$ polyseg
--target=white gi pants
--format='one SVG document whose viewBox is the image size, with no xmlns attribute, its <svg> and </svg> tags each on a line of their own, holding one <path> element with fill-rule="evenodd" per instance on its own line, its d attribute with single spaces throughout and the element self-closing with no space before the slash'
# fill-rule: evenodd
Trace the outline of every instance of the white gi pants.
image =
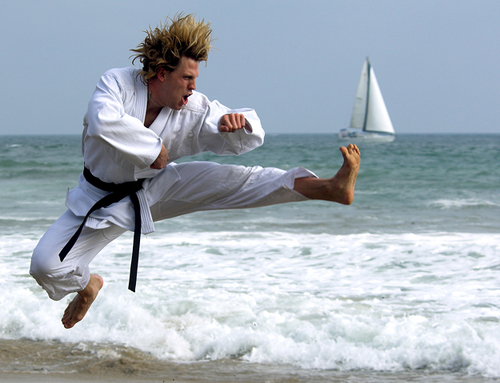
<svg viewBox="0 0 500 383">
<path fill-rule="evenodd" d="M 192 162 L 170 165 L 175 167 L 180 177 L 150 209 L 154 222 L 198 211 L 258 207 L 289 202 L 303 201 L 308 199 L 293 189 L 295 178 L 315 177 L 314 174 L 302 168 L 296 168 L 287 172 L 276 168 L 247 167 L 232 165 L 221 165 L 209 162 Z M 69 208 L 48 230 L 39 242 L 33 253 L 31 264 L 30 273 L 47 292 L 52 300 L 59 300 L 70 293 L 80 291 L 86 287 L 90 278 L 89 264 L 106 245 L 124 233 L 126 229 L 114 224 L 102 229 L 95 229 L 85 226 L 71 251 L 67 255 L 62 263 L 59 258 L 59 253 L 81 224 L 83 217 L 76 216 Z"/>
</svg>

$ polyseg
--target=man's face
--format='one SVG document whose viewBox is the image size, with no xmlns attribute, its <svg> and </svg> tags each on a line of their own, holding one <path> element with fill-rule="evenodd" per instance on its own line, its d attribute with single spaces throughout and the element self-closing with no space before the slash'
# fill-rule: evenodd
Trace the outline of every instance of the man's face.
<svg viewBox="0 0 500 383">
<path fill-rule="evenodd" d="M 160 102 L 162 106 L 167 106 L 175 110 L 179 110 L 188 103 L 188 98 L 196 88 L 196 79 L 199 74 L 199 63 L 193 59 L 182 56 L 178 66 L 174 71 L 170 72 L 163 70 L 157 74 L 161 84 Z"/>
</svg>

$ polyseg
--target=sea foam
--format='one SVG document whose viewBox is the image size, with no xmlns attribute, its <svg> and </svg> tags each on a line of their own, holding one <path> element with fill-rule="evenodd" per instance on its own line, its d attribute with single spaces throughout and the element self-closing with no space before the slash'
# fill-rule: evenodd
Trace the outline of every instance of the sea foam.
<svg viewBox="0 0 500 383">
<path fill-rule="evenodd" d="M 371 370 L 384 371 L 426 369 L 433 371 L 458 371 L 500 378 L 499 289 L 496 276 L 500 265 L 497 259 L 500 239 L 499 235 L 439 234 L 374 235 L 370 234 L 341 236 L 268 233 L 221 232 L 151 236 L 143 240 L 137 294 L 126 291 L 131 237 L 127 235 L 110 244 L 94 261 L 91 268 L 105 277 L 105 285 L 86 318 L 69 332 L 58 322 L 69 299 L 59 302 L 50 301 L 27 273 L 29 265 L 29 251 L 37 240 L 12 236 L 3 238 L 1 277 L 0 287 L 9 293 L 0 297 L 0 330 L 7 339 L 53 340 L 85 344 L 114 344 L 137 348 L 159 359 L 183 362 L 235 358 L 256 363 L 293 365 L 304 369 Z M 18 256 L 9 258 L 6 252 L 15 248 Z"/>
</svg>

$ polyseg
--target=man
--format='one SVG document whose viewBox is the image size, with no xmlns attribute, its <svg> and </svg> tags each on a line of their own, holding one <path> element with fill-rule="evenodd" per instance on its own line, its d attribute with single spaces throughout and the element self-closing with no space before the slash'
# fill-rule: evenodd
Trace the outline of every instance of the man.
<svg viewBox="0 0 500 383">
<path fill-rule="evenodd" d="M 107 244 L 129 229 L 135 232 L 129 288 L 134 291 L 137 268 L 140 235 L 155 231 L 153 222 L 197 211 L 257 207 L 280 203 L 318 199 L 351 205 L 361 155 L 355 145 L 340 148 L 344 159 L 341 169 L 331 179 L 320 179 L 306 169 L 296 168 L 288 171 L 272 168 L 233 166 L 206 162 L 172 163 L 176 159 L 206 151 L 220 155 L 244 153 L 263 144 L 264 132 L 256 113 L 251 109 L 232 110 L 215 101 L 211 102 L 202 94 L 195 91 L 199 62 L 207 60 L 211 42 L 211 30 L 208 23 L 196 22 L 192 15 L 177 17 L 168 25 L 148 31 L 145 39 L 134 52 L 143 65 L 142 71 L 131 68 L 109 70 L 102 76 L 90 101 L 84 120 L 82 146 L 85 168 L 79 179 L 79 186 L 68 192 L 66 203 L 68 210 L 52 225 L 34 250 L 30 272 L 52 299 L 59 300 L 71 293 L 77 293 L 66 309 L 62 319 L 63 327 L 70 328 L 83 319 L 103 285 L 102 277 L 89 271 L 89 263 Z"/>
</svg>

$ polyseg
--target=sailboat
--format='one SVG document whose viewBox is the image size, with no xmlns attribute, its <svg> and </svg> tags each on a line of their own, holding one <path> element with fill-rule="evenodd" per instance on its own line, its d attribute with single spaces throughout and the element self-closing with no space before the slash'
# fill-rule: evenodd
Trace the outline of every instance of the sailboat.
<svg viewBox="0 0 500 383">
<path fill-rule="evenodd" d="M 361 140 L 383 142 L 392 142 L 395 138 L 395 132 L 380 90 L 374 71 L 370 63 L 369 58 L 366 58 L 362 70 L 357 90 L 349 128 L 356 129 L 361 129 L 361 131 L 351 131 L 348 129 L 341 129 L 339 136 L 340 139 L 351 140 Z"/>
</svg>

